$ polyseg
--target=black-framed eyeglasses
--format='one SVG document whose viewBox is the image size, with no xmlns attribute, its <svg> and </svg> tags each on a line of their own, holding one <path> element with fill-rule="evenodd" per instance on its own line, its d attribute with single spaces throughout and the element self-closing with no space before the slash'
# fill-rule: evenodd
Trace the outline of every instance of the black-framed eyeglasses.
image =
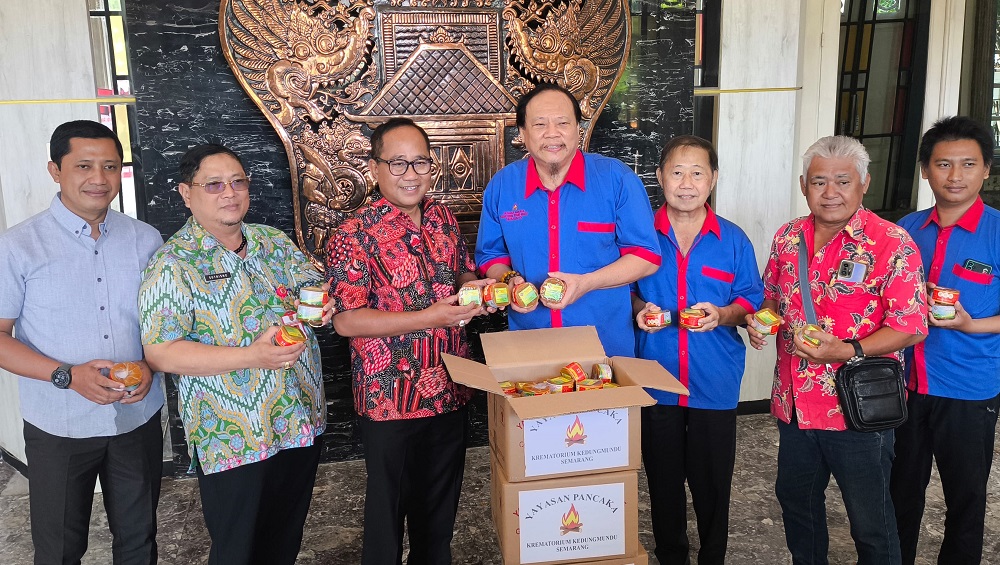
<svg viewBox="0 0 1000 565">
<path fill-rule="evenodd" d="M 412 161 L 408 161 L 404 159 L 397 159 L 387 160 L 376 157 L 373 159 L 378 162 L 388 164 L 389 172 L 394 176 L 403 176 L 411 165 L 415 173 L 421 175 L 429 173 L 433 165 L 433 160 L 426 158 L 418 158 Z"/>
<path fill-rule="evenodd" d="M 240 179 L 234 179 L 228 182 L 220 181 L 215 181 L 207 183 L 196 183 L 194 182 L 188 183 L 194 186 L 199 186 L 204 188 L 205 192 L 211 194 L 219 194 L 223 192 L 228 185 L 235 191 L 248 191 L 250 184 L 250 178 L 242 178 Z"/>
</svg>

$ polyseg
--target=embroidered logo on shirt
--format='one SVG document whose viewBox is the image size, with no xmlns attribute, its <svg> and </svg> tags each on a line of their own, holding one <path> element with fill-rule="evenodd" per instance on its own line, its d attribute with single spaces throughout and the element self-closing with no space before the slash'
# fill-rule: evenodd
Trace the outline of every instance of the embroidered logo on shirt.
<svg viewBox="0 0 1000 565">
<path fill-rule="evenodd" d="M 522 209 L 518 208 L 517 204 L 514 204 L 512 210 L 504 212 L 500 215 L 500 218 L 507 221 L 514 221 L 519 220 L 527 216 L 528 212 Z"/>
<path fill-rule="evenodd" d="M 231 273 L 227 272 L 223 272 L 219 273 L 212 273 L 205 276 L 205 280 L 209 282 L 219 280 L 226 279 L 231 277 Z"/>
</svg>

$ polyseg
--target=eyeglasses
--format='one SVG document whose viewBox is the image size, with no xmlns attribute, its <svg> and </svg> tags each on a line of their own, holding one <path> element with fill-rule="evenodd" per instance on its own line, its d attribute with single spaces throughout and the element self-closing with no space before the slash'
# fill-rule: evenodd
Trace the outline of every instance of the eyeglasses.
<svg viewBox="0 0 1000 565">
<path fill-rule="evenodd" d="M 235 179 L 228 182 L 217 181 L 206 183 L 199 183 L 191 182 L 190 185 L 203 187 L 206 193 L 213 194 L 219 194 L 223 192 L 227 186 L 231 187 L 234 191 L 248 191 L 250 184 L 250 178 L 242 178 L 240 179 Z"/>
<path fill-rule="evenodd" d="M 403 159 L 399 159 L 387 160 L 376 157 L 373 159 L 378 162 L 387 164 L 389 168 L 389 172 L 395 176 L 403 176 L 411 165 L 415 173 L 421 175 L 429 173 L 433 165 L 433 160 L 425 158 L 418 158 L 412 161 L 408 161 Z"/>
</svg>

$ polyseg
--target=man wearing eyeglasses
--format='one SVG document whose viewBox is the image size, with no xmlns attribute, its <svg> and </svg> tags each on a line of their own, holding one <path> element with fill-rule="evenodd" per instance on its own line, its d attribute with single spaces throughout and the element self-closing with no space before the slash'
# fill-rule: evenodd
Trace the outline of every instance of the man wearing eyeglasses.
<svg viewBox="0 0 1000 565">
<path fill-rule="evenodd" d="M 60 188 L 47 209 L 0 234 L 0 367 L 17 376 L 28 470 L 31 532 L 35 564 L 79 563 L 87 549 L 95 485 L 99 476 L 112 539 L 114 565 L 156 563 L 156 512 L 160 491 L 162 444 L 160 410 L 164 402 L 159 375 L 152 374 L 143 359 L 136 301 L 143 267 L 163 241 L 155 228 L 109 208 L 120 193 L 123 148 L 115 133 L 100 123 L 81 119 L 59 125 L 51 135 L 48 173 Z M 143 376 L 134 392 L 106 377 L 114 362 L 136 361 Z"/>
<path fill-rule="evenodd" d="M 475 316 L 486 312 L 477 305 L 459 306 L 456 292 L 465 282 L 481 286 L 494 281 L 478 280 L 457 222 L 448 208 L 426 196 L 431 184 L 432 159 L 428 135 L 408 118 L 393 118 L 372 133 L 370 168 L 377 177 L 379 197 L 341 225 L 327 245 L 327 275 L 336 312 L 333 323 L 337 333 L 351 338 L 353 390 L 365 451 L 367 476 L 362 557 L 362 565 L 401 564 L 404 517 L 408 528 L 410 547 L 408 563 L 451 564 L 450 547 L 464 469 L 469 389 L 450 380 L 440 354 L 469 355 L 464 326 Z"/>
<path fill-rule="evenodd" d="M 289 301 L 304 286 L 318 284 L 322 276 L 281 230 L 242 222 L 249 207 L 249 180 L 240 158 L 227 147 L 213 144 L 194 147 L 181 158 L 179 191 L 193 216 L 154 255 L 144 277 L 139 300 L 143 344 L 151 367 L 177 375 L 178 403 L 193 466 L 197 471 L 204 516 L 211 539 L 209 563 L 246 564 L 250 563 L 293 564 L 298 553 L 317 469 L 326 414 L 319 349 L 313 331 L 300 324 L 308 339 L 296 345 L 278 346 L 272 341 L 282 322 L 290 322 Z M 322 323 L 327 323 L 332 315 L 328 305 Z"/>
</svg>

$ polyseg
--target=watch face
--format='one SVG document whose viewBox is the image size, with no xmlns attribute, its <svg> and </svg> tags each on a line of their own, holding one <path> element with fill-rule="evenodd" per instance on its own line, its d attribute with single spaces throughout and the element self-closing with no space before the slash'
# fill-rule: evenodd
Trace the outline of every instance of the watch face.
<svg viewBox="0 0 1000 565">
<path fill-rule="evenodd" d="M 58 388 L 65 389 L 70 385 L 71 379 L 71 375 L 68 369 L 59 368 L 54 371 L 51 378 L 53 384 Z"/>
</svg>

